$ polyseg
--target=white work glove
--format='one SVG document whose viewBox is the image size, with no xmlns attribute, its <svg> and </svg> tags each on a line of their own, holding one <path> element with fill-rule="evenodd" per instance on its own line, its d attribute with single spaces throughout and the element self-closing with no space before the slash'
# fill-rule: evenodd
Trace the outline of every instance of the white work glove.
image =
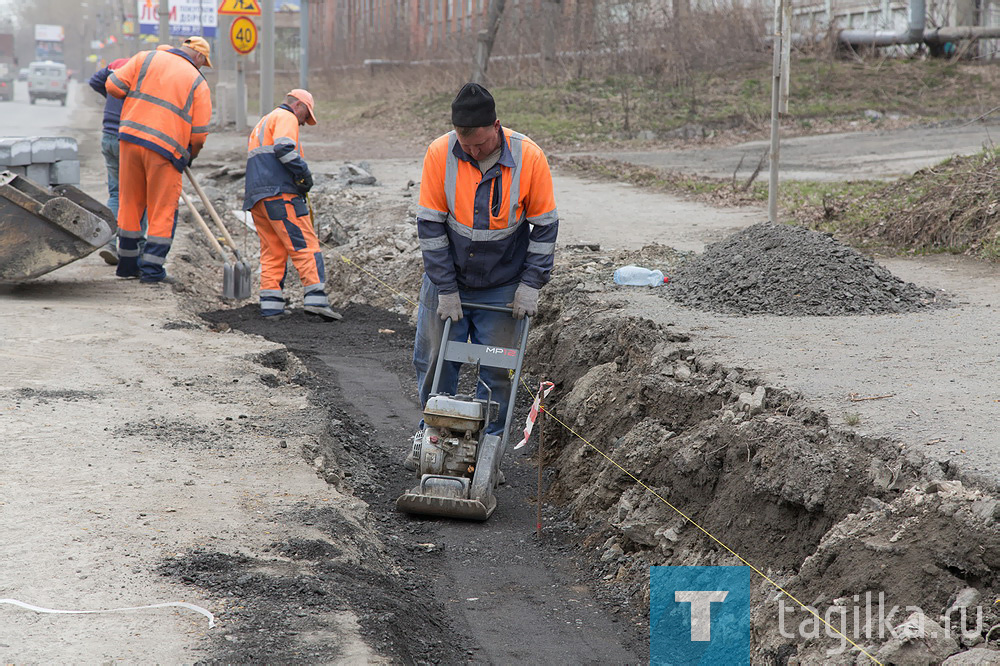
<svg viewBox="0 0 1000 666">
<path fill-rule="evenodd" d="M 526 316 L 530 317 L 536 315 L 538 303 L 539 290 L 521 282 L 516 290 L 513 303 L 507 305 L 513 309 L 513 317 L 520 320 Z"/>
<path fill-rule="evenodd" d="M 438 301 L 437 313 L 442 320 L 452 319 L 453 323 L 463 319 L 463 313 L 460 295 L 457 291 L 450 294 L 439 294 Z"/>
</svg>

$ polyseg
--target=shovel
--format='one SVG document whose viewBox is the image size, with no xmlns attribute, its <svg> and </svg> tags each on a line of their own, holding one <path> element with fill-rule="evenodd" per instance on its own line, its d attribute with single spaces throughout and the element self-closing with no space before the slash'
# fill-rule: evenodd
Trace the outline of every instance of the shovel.
<svg viewBox="0 0 1000 666">
<path fill-rule="evenodd" d="M 232 265 L 234 294 L 231 298 L 244 299 L 251 297 L 251 268 L 243 259 L 227 228 L 222 221 L 211 202 L 195 178 L 189 167 L 185 167 L 185 172 L 189 180 L 201 199 L 210 216 L 223 234 L 226 243 L 235 255 L 236 260 Z"/>
<path fill-rule="evenodd" d="M 227 259 L 225 252 L 190 199 L 182 190 L 180 196 L 191 212 L 198 225 L 209 239 L 210 243 L 223 262 L 223 281 L 222 296 L 226 299 L 236 299 L 236 285 L 233 266 Z"/>
</svg>

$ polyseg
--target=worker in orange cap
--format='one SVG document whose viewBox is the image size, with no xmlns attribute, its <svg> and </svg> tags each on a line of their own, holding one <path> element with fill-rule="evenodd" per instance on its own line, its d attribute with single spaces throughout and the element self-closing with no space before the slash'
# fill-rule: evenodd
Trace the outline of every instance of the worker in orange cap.
<svg viewBox="0 0 1000 666">
<path fill-rule="evenodd" d="M 248 143 L 248 158 L 246 170 L 244 209 L 251 211 L 260 241 L 260 258 L 261 268 L 260 301 L 261 314 L 265 317 L 281 318 L 286 314 L 283 290 L 287 261 L 290 257 L 304 288 L 304 311 L 325 321 L 340 320 L 342 316 L 330 307 L 325 289 L 325 272 L 324 261 L 305 197 L 313 185 L 312 173 L 304 159 L 298 136 L 300 125 L 316 125 L 313 96 L 307 90 L 295 89 L 286 94 L 284 103 L 263 117 L 251 132 Z"/>
<path fill-rule="evenodd" d="M 139 52 L 123 66 L 110 74 L 105 85 L 107 92 L 124 100 L 119 131 L 120 147 L 119 180 L 119 261 L 115 274 L 121 277 L 137 277 L 144 283 L 170 282 L 166 275 L 164 264 L 172 242 L 178 200 L 182 187 L 182 172 L 200 152 L 206 140 L 212 110 L 209 87 L 200 71 L 203 66 L 211 67 L 209 43 L 202 37 L 190 37 L 179 47 L 160 45 L 156 50 Z M 140 257 L 139 242 L 141 237 L 140 220 L 144 210 L 148 210 L 148 235 Z"/>
</svg>

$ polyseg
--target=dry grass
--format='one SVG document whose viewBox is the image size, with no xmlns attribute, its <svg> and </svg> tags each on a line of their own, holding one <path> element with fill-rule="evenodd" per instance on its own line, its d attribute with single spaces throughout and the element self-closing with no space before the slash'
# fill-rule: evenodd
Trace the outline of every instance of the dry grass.
<svg viewBox="0 0 1000 666">
<path fill-rule="evenodd" d="M 875 181 L 835 182 L 783 181 L 779 196 L 780 217 L 811 228 L 838 233 L 838 237 L 857 246 L 892 252 L 925 253 L 960 253 L 991 261 L 1000 259 L 1000 151 L 988 150 L 973 156 L 952 158 L 934 167 L 919 171 L 912 176 L 889 183 Z M 564 159 L 554 158 L 553 164 L 586 177 L 629 183 L 651 190 L 695 198 L 710 204 L 727 206 L 760 205 L 767 199 L 767 183 L 755 182 L 748 187 L 746 182 L 715 179 L 592 157 L 573 157 Z"/>
<path fill-rule="evenodd" d="M 891 183 L 874 185 L 866 195 L 859 198 L 841 193 L 830 196 L 820 205 L 806 206 L 796 212 L 796 218 L 812 227 L 835 231 L 860 243 L 879 245 L 912 252 L 941 252 L 962 253 L 993 261 L 1000 260 L 1000 152 L 993 148 L 972 156 L 956 157 Z"/>
<path fill-rule="evenodd" d="M 596 148 L 661 146 L 695 141 L 713 143 L 765 138 L 769 126 L 770 66 L 762 52 L 753 52 L 742 63 L 706 62 L 682 76 L 661 71 L 559 77 L 546 84 L 540 79 L 519 85 L 516 76 L 491 86 L 502 121 L 540 142 L 548 151 Z M 838 60 L 831 57 L 800 57 L 793 62 L 789 113 L 783 121 L 783 135 L 862 129 L 892 128 L 921 122 L 971 118 L 988 110 L 996 103 L 990 92 L 1000 87 L 1000 66 L 932 60 Z M 310 86 L 320 102 L 318 111 L 322 124 L 334 133 L 346 129 L 378 132 L 395 131 L 422 143 L 448 130 L 450 101 L 469 73 L 458 64 L 433 67 L 382 67 L 372 70 L 337 71 L 311 77 Z M 297 77 L 278 78 L 276 91 L 297 86 Z M 864 115 L 867 109 L 882 115 L 874 121 Z"/>
</svg>

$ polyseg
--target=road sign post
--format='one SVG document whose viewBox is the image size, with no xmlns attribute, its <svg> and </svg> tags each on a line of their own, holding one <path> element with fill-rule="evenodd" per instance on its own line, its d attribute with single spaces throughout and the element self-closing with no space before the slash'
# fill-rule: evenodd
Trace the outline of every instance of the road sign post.
<svg viewBox="0 0 1000 666">
<path fill-rule="evenodd" d="M 299 88 L 308 89 L 309 48 L 309 17 L 308 0 L 300 0 L 300 65 Z"/>
<path fill-rule="evenodd" d="M 169 22 L 170 10 L 168 0 L 159 0 L 158 21 L 159 40 L 161 44 L 169 44 L 170 40 L 170 26 Z"/>
<path fill-rule="evenodd" d="M 274 14 L 275 0 L 262 0 L 262 25 L 264 33 L 260 61 L 260 115 L 262 116 L 270 111 L 274 102 L 275 36 L 275 18 Z"/>
<path fill-rule="evenodd" d="M 236 126 L 238 131 L 246 131 L 246 118 L 247 118 L 245 101 L 246 97 L 245 72 L 242 55 L 246 55 L 253 51 L 257 44 L 258 38 L 258 32 L 257 27 L 251 19 L 246 16 L 239 16 L 234 19 L 230 28 L 230 41 L 237 54 L 236 73 L 236 102 L 235 106 Z M 233 2 L 233 0 L 226 0 L 226 2 Z"/>
<path fill-rule="evenodd" d="M 248 129 L 247 125 L 246 90 L 244 62 L 242 58 L 238 58 L 236 65 L 236 102 L 235 106 L 236 124 L 237 131 L 244 132 Z"/>
</svg>

